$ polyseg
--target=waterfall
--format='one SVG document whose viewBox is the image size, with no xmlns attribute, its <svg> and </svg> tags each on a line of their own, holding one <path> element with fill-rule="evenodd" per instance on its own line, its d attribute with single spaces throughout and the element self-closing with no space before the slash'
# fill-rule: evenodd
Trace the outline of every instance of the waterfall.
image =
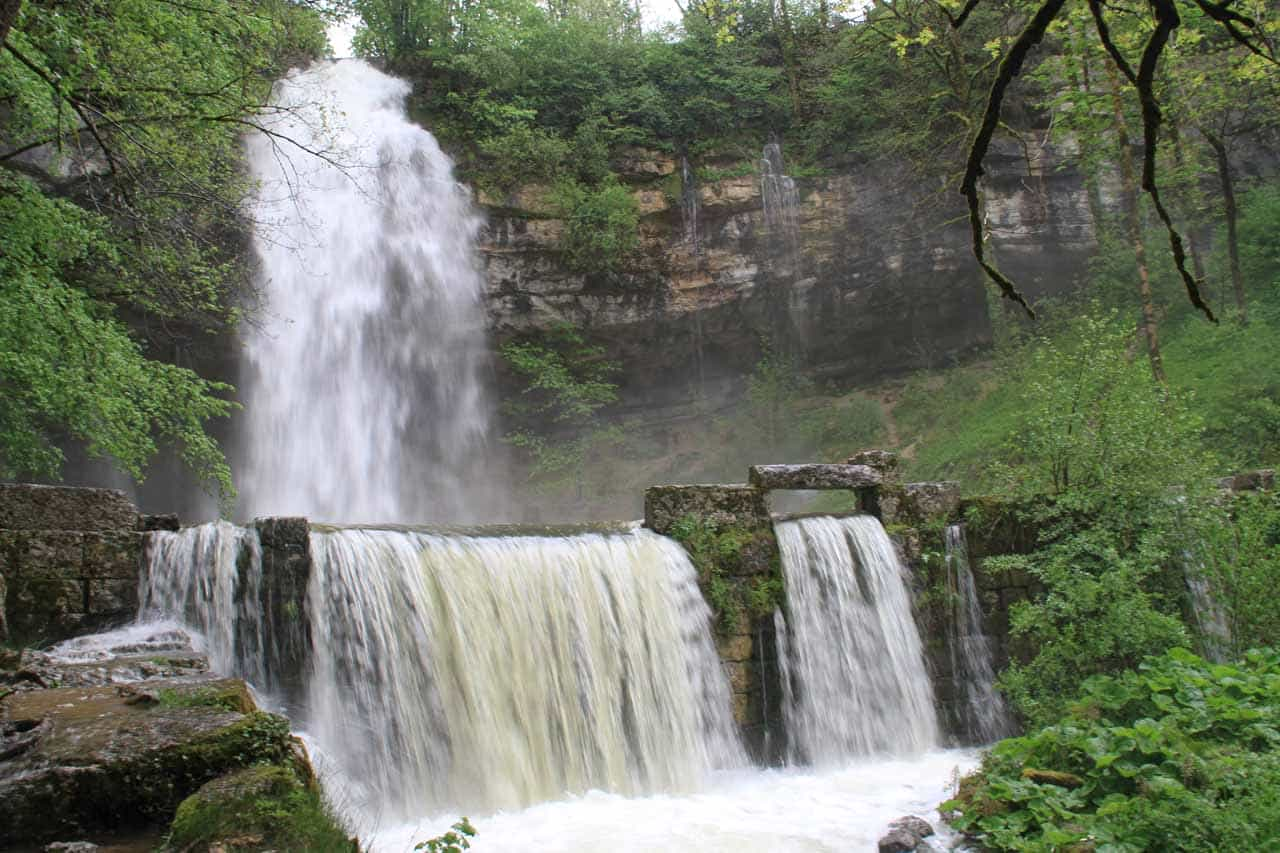
<svg viewBox="0 0 1280 853">
<path fill-rule="evenodd" d="M 258 286 L 266 311 L 245 330 L 245 416 L 237 469 L 246 515 L 305 515 L 314 519 L 379 521 L 472 520 L 482 511 L 494 518 L 494 498 L 484 466 L 492 406 L 483 378 L 489 368 L 483 300 L 484 284 L 473 249 L 482 224 L 465 189 L 453 180 L 451 162 L 428 132 L 407 120 L 404 103 L 411 87 L 359 61 L 322 62 L 277 83 L 266 133 L 253 133 L 246 141 L 247 163 L 259 189 L 248 213 L 257 226 Z"/>
<path fill-rule="evenodd" d="M 982 612 L 970 564 L 964 525 L 952 524 L 945 529 L 945 550 L 948 579 L 953 605 L 949 629 L 950 662 L 960 704 L 959 721 L 970 738 L 979 743 L 991 743 L 1012 733 L 1013 727 L 1007 706 L 995 686 L 994 655 L 991 640 L 982 630 Z"/>
<path fill-rule="evenodd" d="M 691 246 L 695 257 L 701 253 L 699 237 L 699 201 L 697 185 L 694 174 L 686 157 L 682 155 L 680 163 L 682 188 L 681 197 L 681 209 L 684 239 Z"/>
<path fill-rule="evenodd" d="M 781 244 L 788 260 L 793 260 L 798 251 L 799 231 L 799 195 L 794 179 L 785 174 L 780 143 L 769 143 L 764 146 L 761 162 L 761 182 L 763 214 L 771 235 Z"/>
<path fill-rule="evenodd" d="M 220 522 L 185 528 L 177 532 L 152 532 L 147 535 L 146 567 L 140 590 L 139 623 L 174 618 L 200 634 L 212 671 L 241 677 L 264 689 L 271 683 L 266 671 L 265 626 L 259 591 L 262 579 L 261 547 L 256 530 Z"/>
<path fill-rule="evenodd" d="M 518 807 L 596 788 L 628 794 L 693 790 L 712 769 L 746 763 L 731 717 L 729 686 L 711 639 L 709 610 L 700 595 L 693 566 L 677 544 L 647 531 L 555 537 L 450 536 L 398 529 L 322 528 L 310 533 L 311 575 L 307 596 L 312 642 L 304 698 L 295 718 L 326 759 L 340 770 L 346 804 L 369 820 L 404 820 L 429 810 L 471 812 Z M 256 653 L 226 640 L 254 630 L 260 615 L 238 607 L 233 551 L 256 536 L 221 523 L 158 537 L 147 586 L 149 608 L 183 618 L 238 655 Z M 238 659 L 228 672 L 252 671 Z M 261 571 L 239 557 L 250 576 Z"/>
<path fill-rule="evenodd" d="M 883 527 L 872 517 L 813 517 L 776 523 L 788 600 L 783 668 L 785 713 L 792 762 L 830 763 L 856 755 L 918 753 L 937 745 L 938 728 L 932 691 L 904 577 L 905 572 Z"/>
</svg>

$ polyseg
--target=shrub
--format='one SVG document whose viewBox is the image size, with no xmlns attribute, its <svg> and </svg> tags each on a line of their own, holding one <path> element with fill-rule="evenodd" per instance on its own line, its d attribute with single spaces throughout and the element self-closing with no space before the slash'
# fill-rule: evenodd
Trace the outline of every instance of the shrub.
<svg viewBox="0 0 1280 853">
<path fill-rule="evenodd" d="M 560 243 L 560 250 L 567 267 L 579 273 L 610 273 L 618 271 L 638 245 L 639 208 L 634 197 L 615 177 L 609 176 L 593 187 L 581 184 L 571 179 L 563 179 L 556 185 L 554 200 L 565 222 L 565 227 Z"/>
</svg>

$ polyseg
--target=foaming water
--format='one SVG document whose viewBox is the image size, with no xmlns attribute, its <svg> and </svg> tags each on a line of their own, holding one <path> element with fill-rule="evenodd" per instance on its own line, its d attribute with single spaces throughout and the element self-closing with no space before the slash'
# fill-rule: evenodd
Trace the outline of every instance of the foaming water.
<svg viewBox="0 0 1280 853">
<path fill-rule="evenodd" d="M 949 584 L 953 593 L 954 606 L 950 626 L 950 651 L 953 675 L 963 700 L 960 721 L 973 742 L 989 743 L 1013 733 L 1013 722 L 1003 698 L 995 688 L 994 651 L 991 639 L 983 633 L 981 608 L 970 564 L 964 526 L 954 523 L 945 529 L 945 545 Z"/>
<path fill-rule="evenodd" d="M 445 537 L 407 531 L 346 529 L 312 533 L 313 572 L 309 599 L 314 645 L 306 728 L 355 784 L 350 796 L 384 819 L 421 814 L 426 805 L 471 809 L 511 808 L 598 788 L 630 794 L 695 789 L 711 769 L 745 763 L 730 717 L 728 685 L 710 639 L 709 612 L 698 593 L 694 569 L 678 545 L 648 532 L 564 537 Z"/>
<path fill-rule="evenodd" d="M 490 367 L 482 299 L 484 285 L 473 250 L 481 223 L 466 189 L 454 182 L 451 162 L 428 132 L 408 120 L 404 105 L 410 86 L 355 60 L 321 63 L 277 83 L 266 133 L 251 134 L 246 143 L 247 163 L 261 186 L 249 213 L 258 223 L 256 242 L 265 317 L 246 329 L 244 452 L 237 465 L 245 515 L 305 515 L 313 519 L 388 522 L 492 519 L 502 515 L 486 469 L 492 405 L 483 380 Z"/>
<path fill-rule="evenodd" d="M 869 515 L 844 518 L 814 517 L 776 523 L 787 593 L 785 656 L 782 661 L 785 695 L 784 707 L 792 762 L 825 765 L 867 755 L 912 755 L 934 748 L 938 742 L 938 728 L 933 695 L 905 581 L 905 572 L 882 525 Z"/>
<path fill-rule="evenodd" d="M 488 815 L 469 814 L 478 831 L 473 848 L 491 853 L 636 853 L 685 850 L 707 853 L 838 853 L 873 850 L 891 821 L 908 813 L 926 817 L 943 835 L 931 839 L 931 849 L 944 850 L 949 839 L 935 807 L 954 792 L 954 779 L 977 765 L 977 752 L 961 750 L 931 751 L 909 759 L 856 761 L 827 771 L 753 770 L 719 774 L 700 793 L 632 798 L 598 791 L 525 809 Z M 380 828 L 364 838 L 376 853 L 405 853 L 416 843 L 446 831 L 458 814 L 442 814 L 433 818 Z"/>
</svg>

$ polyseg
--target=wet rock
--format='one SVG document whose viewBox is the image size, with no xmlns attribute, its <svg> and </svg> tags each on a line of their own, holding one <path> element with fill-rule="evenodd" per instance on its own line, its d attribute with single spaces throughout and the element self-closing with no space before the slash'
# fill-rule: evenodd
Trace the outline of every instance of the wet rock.
<svg viewBox="0 0 1280 853">
<path fill-rule="evenodd" d="M 257 711 L 242 680 L 198 678 L 150 682 L 146 688 L 158 701 L 147 705 L 131 705 L 112 687 L 62 688 L 11 694 L 0 705 L 5 726 L 17 737 L 35 731 L 34 742 L 0 762 L 0 847 L 20 843 L 33 844 L 167 822 L 178 803 L 208 781 L 245 766 L 261 763 L 285 763 L 293 760 L 293 745 L 285 718 Z"/>
<path fill-rule="evenodd" d="M 888 833 L 879 840 L 878 845 L 879 853 L 911 853 L 921 848 L 924 839 L 934 834 L 934 829 L 929 822 L 916 816 L 905 816 L 895 820 L 890 824 Z M 929 849 L 926 845 L 922 849 Z"/>
<path fill-rule="evenodd" d="M 102 849 L 96 844 L 85 841 L 73 841 L 71 842 L 56 842 L 49 844 L 44 847 L 44 853 L 93 853 Z"/>
<path fill-rule="evenodd" d="M 358 843 L 349 837 L 322 800 L 318 786 L 302 778 L 286 766 L 257 766 L 239 770 L 207 783 L 178 806 L 171 828 L 170 849 L 186 851 L 213 851 L 322 850 L 331 851 L 358 850 Z"/>
<path fill-rule="evenodd" d="M 867 465 L 837 464 L 814 464 L 760 465 L 749 468 L 749 483 L 762 490 L 799 490 L 862 489 L 880 485 L 883 479 L 881 472 Z"/>
<path fill-rule="evenodd" d="M 156 531 L 178 532 L 181 528 L 180 521 L 177 514 L 167 513 L 169 514 L 159 514 L 141 515 L 140 520 L 140 529 L 145 532 Z"/>
<path fill-rule="evenodd" d="M 869 449 L 857 453 L 844 460 L 845 465 L 865 465 L 881 472 L 882 476 L 887 478 L 895 474 L 899 467 L 899 458 L 896 452 L 874 449 Z"/>
</svg>

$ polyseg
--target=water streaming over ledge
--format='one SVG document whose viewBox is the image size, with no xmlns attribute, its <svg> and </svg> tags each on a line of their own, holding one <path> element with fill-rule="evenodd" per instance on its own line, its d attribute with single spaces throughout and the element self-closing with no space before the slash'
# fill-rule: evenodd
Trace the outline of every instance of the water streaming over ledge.
<svg viewBox="0 0 1280 853">
<path fill-rule="evenodd" d="M 730 715 L 729 686 L 710 638 L 709 611 L 698 591 L 694 569 L 679 545 L 647 531 L 555 537 L 445 536 L 407 530 L 349 528 L 312 531 L 310 545 L 313 564 L 308 599 L 313 649 L 298 721 L 342 776 L 344 803 L 369 821 L 401 821 L 433 809 L 475 812 L 514 808 L 597 789 L 632 795 L 696 790 L 713 770 L 746 763 Z M 207 634 L 214 664 L 250 677 L 261 670 L 262 650 L 233 638 L 262 636 L 261 613 L 237 604 L 254 575 L 255 532 L 221 524 L 154 535 L 145 608 L 175 615 Z"/>
<path fill-rule="evenodd" d="M 483 302 L 484 285 L 474 248 L 482 223 L 465 188 L 454 182 L 451 163 L 429 132 L 407 120 L 404 104 L 411 86 L 356 60 L 320 63 L 278 82 L 266 132 L 246 139 L 246 161 L 260 188 L 249 212 L 254 221 L 264 315 L 245 330 L 245 416 L 237 469 L 245 515 L 299 515 L 334 521 L 460 521 L 502 517 L 487 471 L 492 405 L 484 380 L 490 368 Z"/>
<path fill-rule="evenodd" d="M 934 748 L 938 742 L 938 728 L 932 688 L 926 670 L 920 638 L 911 611 L 904 570 L 880 521 L 870 516 L 814 517 L 778 522 L 775 526 L 779 541 L 788 599 L 783 673 L 790 760 L 800 763 L 829 764 L 852 757 L 878 754 L 911 755 Z"/>
<path fill-rule="evenodd" d="M 960 709 L 961 723 L 970 738 L 976 743 L 989 743 L 1011 734 L 1014 728 L 1010 714 L 1002 696 L 995 688 L 994 651 L 991 639 L 983 632 L 981 607 L 970 564 L 964 525 L 952 524 L 945 529 L 945 550 L 949 586 L 953 596 L 953 613 L 949 623 L 951 635 L 949 639 L 952 672 L 962 703 Z"/>
</svg>

